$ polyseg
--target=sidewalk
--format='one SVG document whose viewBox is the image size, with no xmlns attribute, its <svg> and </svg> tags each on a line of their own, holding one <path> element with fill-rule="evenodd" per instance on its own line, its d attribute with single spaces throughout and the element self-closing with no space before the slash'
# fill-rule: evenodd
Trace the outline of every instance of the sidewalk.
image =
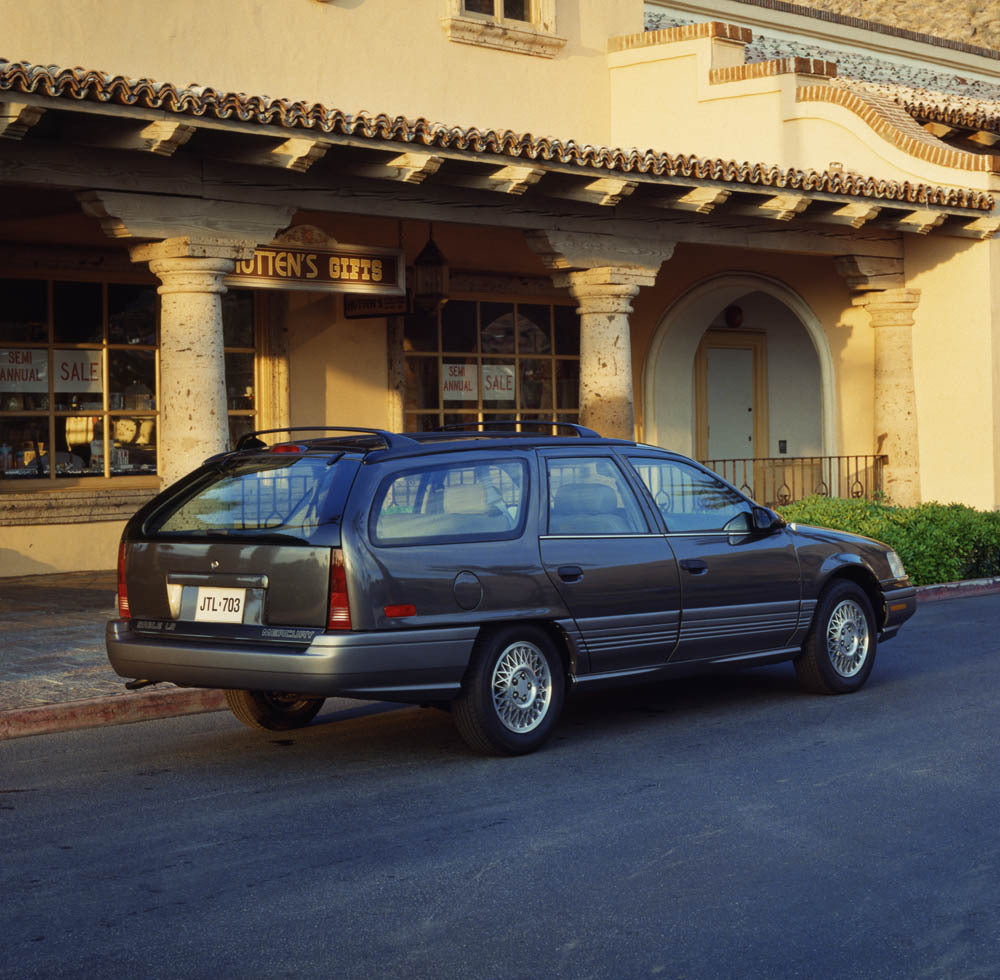
<svg viewBox="0 0 1000 980">
<path fill-rule="evenodd" d="M 165 684 L 137 692 L 126 692 L 125 681 L 114 673 L 107 660 L 104 642 L 105 621 L 115 617 L 116 572 L 100 571 L 0 579 L 0 739 L 221 709 L 224 705 L 221 692 L 178 688 Z M 921 602 L 1000 591 L 1000 578 L 926 586 L 919 590 Z"/>
<path fill-rule="evenodd" d="M 115 616 L 116 571 L 108 571 L 0 578 L 0 739 L 223 708 L 221 692 L 177 688 L 167 684 L 130 693 L 108 663 L 104 640 L 105 623 Z"/>
</svg>

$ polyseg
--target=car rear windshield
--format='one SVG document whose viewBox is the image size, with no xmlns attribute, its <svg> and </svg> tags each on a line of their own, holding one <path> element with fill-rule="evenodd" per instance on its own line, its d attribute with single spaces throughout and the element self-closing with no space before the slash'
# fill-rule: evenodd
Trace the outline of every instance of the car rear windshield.
<svg viewBox="0 0 1000 980">
<path fill-rule="evenodd" d="M 170 499 L 145 522 L 144 531 L 146 535 L 215 535 L 277 533 L 311 541 L 319 530 L 332 524 L 338 524 L 349 486 L 357 467 L 356 462 L 338 462 L 328 456 L 257 456 L 248 460 L 226 463 L 188 485 L 182 493 Z"/>
</svg>

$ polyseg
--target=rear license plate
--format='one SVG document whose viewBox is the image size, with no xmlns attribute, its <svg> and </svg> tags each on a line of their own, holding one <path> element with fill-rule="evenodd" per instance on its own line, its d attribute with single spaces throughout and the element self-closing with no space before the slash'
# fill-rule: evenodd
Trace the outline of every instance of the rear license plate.
<svg viewBox="0 0 1000 980">
<path fill-rule="evenodd" d="M 197 588 L 195 615 L 195 621 L 238 623 L 242 624 L 246 598 L 246 589 L 219 587 L 202 587 Z"/>
</svg>

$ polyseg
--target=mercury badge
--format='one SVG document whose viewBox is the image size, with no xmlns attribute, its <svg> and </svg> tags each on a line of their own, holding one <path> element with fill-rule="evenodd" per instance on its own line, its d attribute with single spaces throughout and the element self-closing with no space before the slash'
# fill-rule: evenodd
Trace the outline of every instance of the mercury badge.
<svg viewBox="0 0 1000 980">
<path fill-rule="evenodd" d="M 212 560 L 210 564 L 210 568 L 214 570 L 218 568 L 220 564 L 218 560 Z"/>
</svg>

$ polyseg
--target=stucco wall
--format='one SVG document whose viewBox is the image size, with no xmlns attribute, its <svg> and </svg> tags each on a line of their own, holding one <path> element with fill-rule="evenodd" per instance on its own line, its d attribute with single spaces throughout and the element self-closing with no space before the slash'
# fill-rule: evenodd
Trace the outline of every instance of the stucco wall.
<svg viewBox="0 0 1000 980">
<path fill-rule="evenodd" d="M 307 293 L 294 293 L 288 295 L 289 338 L 290 424 L 296 426 L 326 424 L 385 428 L 388 424 L 386 327 L 384 319 L 344 320 L 341 297 Z"/>
<path fill-rule="evenodd" d="M 78 66 L 183 85 L 197 84 L 222 90 L 314 101 L 352 113 L 362 110 L 429 119 L 455 125 L 503 128 L 601 143 L 608 141 L 608 105 L 605 53 L 608 36 L 643 30 L 642 0 L 557 0 L 555 31 L 568 42 L 553 60 L 449 41 L 440 23 L 448 8 L 445 0 L 340 2 L 241 0 L 171 0 L 152 9 L 143 4 L 98 2 L 94 0 L 48 0 L 44 3 L 1 0 L 0 19 L 4 26 L 2 57 L 45 65 Z"/>
<path fill-rule="evenodd" d="M 42 574 L 66 571 L 108 570 L 116 567 L 119 541 L 126 521 L 109 521 L 79 525 L 67 524 L 12 526 L 0 527 L 0 577 Z"/>
<path fill-rule="evenodd" d="M 907 285 L 921 291 L 913 329 L 913 352 L 922 496 L 923 500 L 960 501 L 986 510 L 1000 505 L 998 481 L 997 410 L 1000 304 L 995 297 L 1000 279 L 1000 248 L 996 242 L 979 242 L 935 236 L 906 238 L 905 265 Z"/>
<path fill-rule="evenodd" d="M 678 246 L 673 257 L 661 269 L 655 286 L 640 291 L 630 323 L 636 388 L 636 401 L 643 439 L 658 438 L 659 443 L 688 454 L 694 449 L 694 412 L 691 387 L 672 398 L 669 418 L 651 419 L 646 417 L 658 401 L 652 371 L 657 354 L 661 359 L 676 357 L 683 361 L 680 377 L 690 378 L 697 340 L 726 305 L 749 293 L 772 286 L 778 296 L 784 291 L 801 302 L 812 317 L 826 347 L 833 389 L 824 395 L 829 406 L 829 436 L 823 449 L 825 455 L 873 453 L 873 337 L 867 314 L 853 307 L 844 281 L 837 275 L 830 258 L 760 253 L 695 246 Z M 676 319 L 695 292 L 707 295 L 696 307 L 704 314 L 694 323 Z M 670 323 L 678 325 L 686 340 L 679 345 L 661 332 Z M 771 419 L 772 444 L 780 435 Z M 784 356 L 778 352 L 776 364 L 780 366 Z M 784 407 L 775 416 L 780 424 Z"/>
<path fill-rule="evenodd" d="M 790 73 L 721 83 L 709 83 L 710 69 L 743 63 L 743 44 L 707 38 L 659 44 L 610 54 L 611 142 L 618 146 L 638 146 L 790 168 L 810 168 L 822 172 L 837 164 L 844 170 L 891 180 L 989 189 L 996 180 L 981 172 L 948 168 L 911 155 L 875 133 L 861 115 L 845 107 L 811 99 L 797 102 L 797 88 L 822 83 L 822 79 Z M 671 92 L 669 112 L 650 112 L 650 92 Z M 908 120 L 904 122 L 929 145 L 940 145 Z"/>
</svg>

